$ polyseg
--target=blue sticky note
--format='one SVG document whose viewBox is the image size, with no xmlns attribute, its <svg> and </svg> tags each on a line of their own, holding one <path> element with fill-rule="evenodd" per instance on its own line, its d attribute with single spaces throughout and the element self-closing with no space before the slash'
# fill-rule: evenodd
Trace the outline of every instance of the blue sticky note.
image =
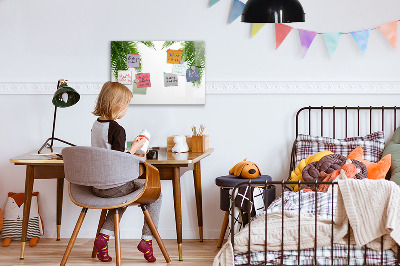
<svg viewBox="0 0 400 266">
<path fill-rule="evenodd" d="M 199 74 L 198 68 L 196 67 L 195 66 L 194 71 L 192 68 L 188 68 L 186 72 L 186 76 L 187 82 L 189 82 L 196 81 L 200 79 Z"/>
</svg>

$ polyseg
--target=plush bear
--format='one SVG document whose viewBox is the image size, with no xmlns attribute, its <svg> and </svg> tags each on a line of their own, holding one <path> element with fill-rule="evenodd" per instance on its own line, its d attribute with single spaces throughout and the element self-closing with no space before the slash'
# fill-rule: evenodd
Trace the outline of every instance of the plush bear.
<svg viewBox="0 0 400 266">
<path fill-rule="evenodd" d="M 237 163 L 229 172 L 230 175 L 234 175 L 238 177 L 241 176 L 241 177 L 250 179 L 257 178 L 261 173 L 258 166 L 254 163 L 250 161 L 247 161 L 247 157 L 244 161 Z"/>
<path fill-rule="evenodd" d="M 186 137 L 185 136 L 181 136 L 177 135 L 178 136 L 175 136 L 173 140 L 175 144 L 176 145 L 172 148 L 172 152 L 178 152 L 176 153 L 184 152 L 188 152 L 189 150 L 189 148 L 186 141 Z"/>
<path fill-rule="evenodd" d="M 21 240 L 22 226 L 24 202 L 24 193 L 16 193 L 10 192 L 4 209 L 4 218 L 3 227 L 1 230 L 1 234 L 3 241 L 3 246 L 5 247 L 9 246 L 11 240 Z M 39 214 L 38 207 L 38 200 L 37 200 L 39 192 L 33 192 L 32 195 L 31 205 L 28 226 L 27 239 L 30 239 L 29 246 L 35 246 L 41 235 L 43 235 L 43 225 Z"/>
</svg>

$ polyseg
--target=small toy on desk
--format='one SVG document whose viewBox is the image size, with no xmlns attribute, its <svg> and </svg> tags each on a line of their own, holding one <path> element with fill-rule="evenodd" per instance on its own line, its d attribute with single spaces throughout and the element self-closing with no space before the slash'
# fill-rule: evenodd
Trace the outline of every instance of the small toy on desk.
<svg viewBox="0 0 400 266">
<path fill-rule="evenodd" d="M 234 175 L 238 177 L 240 176 L 241 177 L 251 179 L 256 178 L 261 175 L 261 173 L 258 166 L 254 163 L 250 161 L 247 161 L 247 157 L 244 161 L 237 163 L 229 172 L 230 175 Z"/>
<path fill-rule="evenodd" d="M 3 246 L 5 247 L 9 246 L 11 240 L 21 240 L 22 228 L 23 213 L 24 193 L 17 193 L 9 192 L 7 201 L 4 210 L 4 216 L 3 227 L 1 231 L 3 242 Z M 29 244 L 31 247 L 35 246 L 41 235 L 43 235 L 43 224 L 40 216 L 38 210 L 38 202 L 37 197 L 39 192 L 32 193 L 31 208 L 29 218 L 27 235 L 27 239 L 30 239 Z"/>
<path fill-rule="evenodd" d="M 176 152 L 179 153 L 184 152 L 188 152 L 189 150 L 189 148 L 186 141 L 186 137 L 184 136 L 176 135 L 178 136 L 175 136 L 173 140 L 174 140 L 175 145 L 172 149 L 172 152 Z"/>
</svg>

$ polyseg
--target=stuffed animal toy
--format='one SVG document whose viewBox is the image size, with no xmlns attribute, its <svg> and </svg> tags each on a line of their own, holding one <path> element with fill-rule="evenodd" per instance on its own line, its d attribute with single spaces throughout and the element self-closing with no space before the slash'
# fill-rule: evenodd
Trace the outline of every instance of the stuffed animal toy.
<svg viewBox="0 0 400 266">
<path fill-rule="evenodd" d="M 349 159 L 355 159 L 365 164 L 368 170 L 368 179 L 373 179 L 375 180 L 384 179 L 389 170 L 391 166 L 391 154 L 388 154 L 382 158 L 379 162 L 376 163 L 367 161 L 363 159 L 363 150 L 361 146 L 359 146 L 353 150 L 348 156 Z"/>
<path fill-rule="evenodd" d="M 247 161 L 247 157 L 244 161 L 237 163 L 229 172 L 230 175 L 234 175 L 238 177 L 241 176 L 241 177 L 250 179 L 257 178 L 261 173 L 258 166 L 254 163 L 250 161 Z"/>
<path fill-rule="evenodd" d="M 0 231 L 1 231 L 3 224 L 3 213 L 1 209 L 0 210 Z"/>
<path fill-rule="evenodd" d="M 188 152 L 189 150 L 189 148 L 186 141 L 186 137 L 185 136 L 181 136 L 177 135 L 178 136 L 175 136 L 173 140 L 175 144 L 176 145 L 172 148 L 172 152 L 178 152 L 176 153 L 184 152 Z"/>
<path fill-rule="evenodd" d="M 4 220 L 3 227 L 1 231 L 3 242 L 3 246 L 5 247 L 9 246 L 11 240 L 16 240 L 20 241 L 21 237 L 23 215 L 23 211 L 24 193 L 16 193 L 10 192 L 4 209 Z M 32 196 L 30 213 L 28 225 L 27 239 L 30 239 L 29 245 L 34 247 L 42 234 L 43 236 L 43 224 L 39 215 L 38 208 L 38 192 L 33 192 Z"/>
</svg>

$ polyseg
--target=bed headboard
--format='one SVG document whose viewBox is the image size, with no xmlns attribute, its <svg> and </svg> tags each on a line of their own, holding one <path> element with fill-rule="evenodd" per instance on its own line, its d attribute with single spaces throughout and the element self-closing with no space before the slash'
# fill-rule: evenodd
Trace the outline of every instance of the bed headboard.
<svg viewBox="0 0 400 266">
<path fill-rule="evenodd" d="M 317 136 L 323 136 L 335 138 L 342 138 L 366 135 L 379 130 L 383 131 L 386 139 L 390 138 L 392 134 L 398 125 L 397 119 L 398 117 L 397 113 L 400 108 L 395 106 L 389 107 L 383 106 L 379 107 L 373 106 L 366 107 L 356 106 L 331 106 L 327 107 L 321 106 L 318 107 L 312 106 L 300 108 L 296 115 L 296 137 L 300 134 L 305 134 Z M 295 144 L 294 142 L 291 157 L 290 172 L 296 167 L 295 162 Z"/>
</svg>

